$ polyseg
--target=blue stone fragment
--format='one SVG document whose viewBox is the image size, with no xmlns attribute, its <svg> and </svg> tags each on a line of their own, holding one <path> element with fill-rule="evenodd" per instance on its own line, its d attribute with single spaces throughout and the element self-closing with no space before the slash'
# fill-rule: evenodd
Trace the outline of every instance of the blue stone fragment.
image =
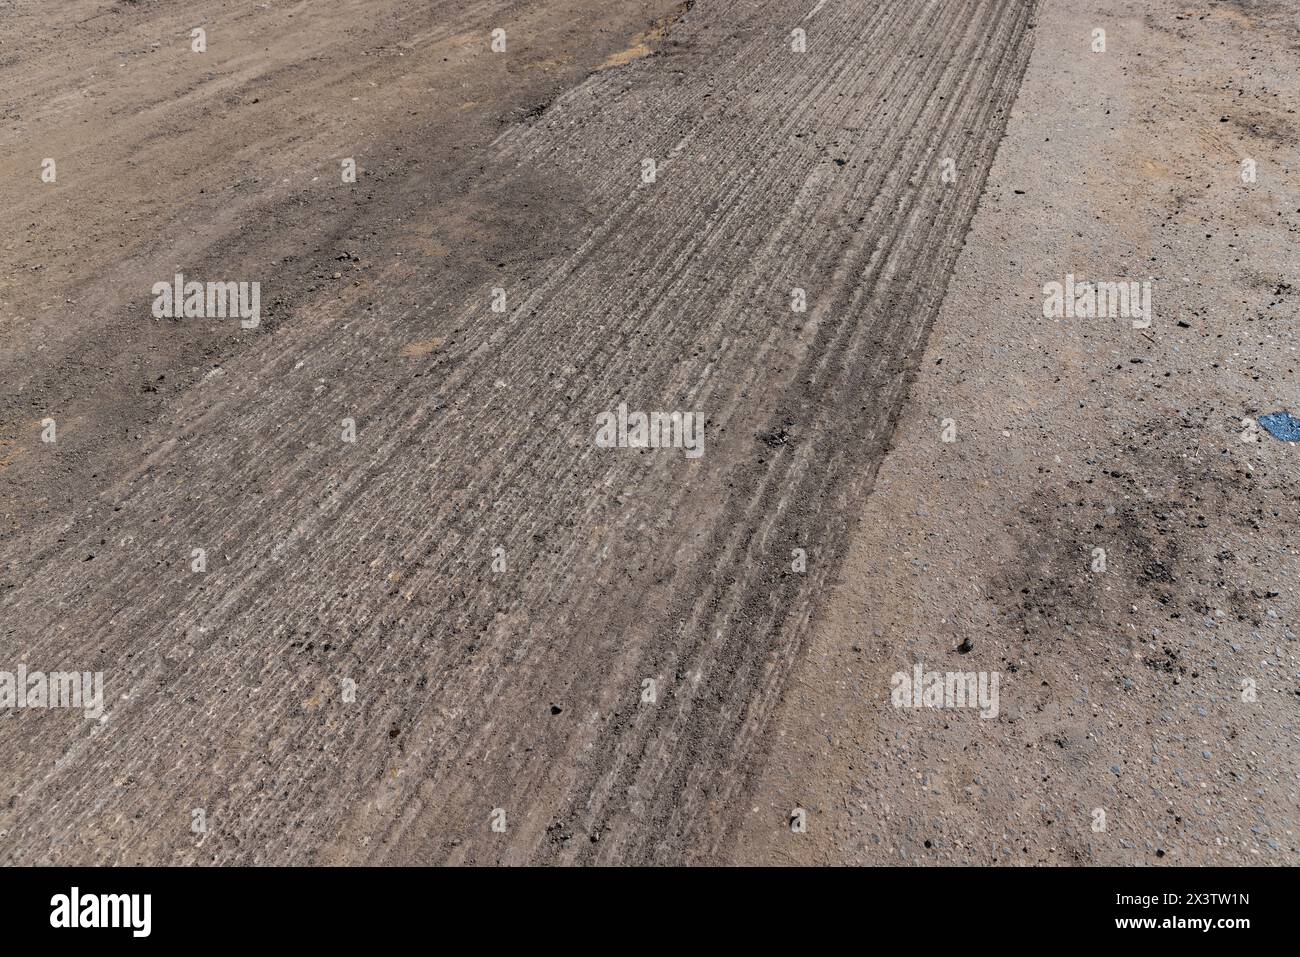
<svg viewBox="0 0 1300 957">
<path fill-rule="evenodd" d="M 1292 416 L 1286 412 L 1278 412 L 1259 417 L 1258 424 L 1276 438 L 1283 441 L 1294 442 L 1300 441 L 1300 419 Z"/>
</svg>

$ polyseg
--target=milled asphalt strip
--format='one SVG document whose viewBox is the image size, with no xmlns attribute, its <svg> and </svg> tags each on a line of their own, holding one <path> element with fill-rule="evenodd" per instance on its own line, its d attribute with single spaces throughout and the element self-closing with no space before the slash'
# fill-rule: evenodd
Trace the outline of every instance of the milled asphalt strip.
<svg viewBox="0 0 1300 957">
<path fill-rule="evenodd" d="M 767 523 L 790 522 L 803 530 L 785 539 L 787 545 L 826 544 L 834 540 L 835 514 L 823 516 L 820 529 L 809 516 L 791 520 L 779 507 L 792 485 L 812 486 L 804 500 L 814 505 L 826 499 L 836 483 L 854 474 L 852 467 L 836 462 L 857 457 L 831 447 L 859 438 L 866 449 L 879 449 L 885 416 L 871 430 L 855 429 L 853 423 L 829 421 L 807 429 L 808 434 L 821 438 L 822 450 L 800 466 L 792 463 L 784 477 L 774 468 L 761 478 L 770 490 L 766 499 L 714 526 L 731 536 L 728 554 L 711 556 L 689 581 L 708 582 L 708 570 L 715 567 L 762 569 L 747 596 L 732 582 L 729 597 L 721 588 L 711 594 L 700 588 L 691 607 L 682 601 L 675 619 L 686 621 L 671 648 L 675 652 L 690 641 L 690 635 L 703 636 L 705 646 L 683 670 L 694 675 L 710 669 L 732 675 L 724 692 L 682 706 L 668 747 L 644 744 L 634 760 L 637 776 L 607 777 L 591 794 L 630 792 L 654 796 L 645 801 L 666 819 L 631 828 L 639 844 L 633 852 L 618 843 L 620 827 L 614 827 L 616 838 L 602 840 L 599 856 L 609 860 L 676 859 L 682 854 L 713 849 L 725 832 L 724 822 L 710 819 L 733 816 L 739 804 L 737 783 L 743 779 L 752 740 L 768 713 L 760 688 L 775 694 L 792 650 L 778 635 L 783 621 L 800 624 L 801 602 L 811 591 L 785 587 L 786 601 L 771 602 L 771 591 L 797 581 L 793 576 L 773 575 L 774 557 L 790 555 L 789 548 L 764 548 L 742 558 L 736 553 L 764 533 L 773 542 L 787 537 L 762 528 Z M 879 356 L 898 365 L 871 370 L 874 356 L 857 353 L 856 358 L 877 375 L 869 376 L 842 361 L 844 352 L 856 353 L 851 339 L 871 343 L 872 326 L 850 319 L 823 318 L 821 330 L 839 336 L 805 364 L 810 371 L 832 364 L 840 366 L 839 374 L 864 390 L 861 394 L 880 396 L 879 411 L 893 410 L 899 393 L 897 374 L 917 345 L 942 296 L 943 286 L 925 288 L 926 279 L 943 278 L 956 250 L 1001 130 L 1003 118 L 1025 66 L 1028 45 L 1012 42 L 994 51 L 1011 59 L 969 81 L 962 90 L 964 108 L 977 117 L 974 127 L 990 135 L 974 144 L 977 155 L 960 163 L 964 175 L 975 172 L 976 188 L 965 194 L 956 191 L 953 220 L 934 217 L 950 234 L 936 242 L 921 242 L 916 263 L 924 262 L 926 253 L 937 254 L 942 265 L 931 274 L 912 265 L 912 274 L 887 293 L 875 285 L 885 277 L 873 276 L 867 283 L 835 291 L 851 293 L 853 300 L 844 311 L 851 317 L 874 303 L 899 330 L 883 338 L 893 347 L 881 349 Z M 805 410 L 823 408 L 806 393 L 791 397 L 790 414 L 775 421 L 773 428 L 808 418 Z M 915 220 L 899 216 L 880 229 L 891 241 L 924 230 Z M 1019 40 L 1028 10 L 1004 8 L 1005 18 L 999 23 L 1011 40 Z M 908 278 L 927 298 L 906 308 L 889 302 L 889 297 L 906 288 Z M 602 810 L 586 797 L 586 806 L 596 812 L 573 828 L 579 833 L 593 829 Z M 691 803 L 695 795 L 707 796 L 719 811 L 696 813 Z M 878 253 L 879 233 L 870 235 L 860 248 Z M 952 63 L 975 62 L 981 57 L 954 51 Z M 658 772 L 666 763 L 677 778 L 666 783 Z M 615 767 L 634 746 L 623 742 Z M 578 845 L 579 859 L 593 855 L 590 846 Z M 840 416 L 853 410 L 832 403 L 828 407 Z M 744 495 L 732 494 L 732 503 L 748 504 Z M 818 385 L 833 394 L 834 380 Z M 937 84 L 927 95 L 952 88 Z M 963 149 L 936 154 L 962 156 Z M 657 722 L 653 734 L 663 734 L 662 722 Z M 905 160 L 902 169 L 913 170 L 913 161 Z M 642 667 L 641 673 L 654 674 L 654 667 Z M 900 162 L 895 153 L 887 167 Z M 743 546 L 734 533 L 748 540 Z M 749 715 L 740 713 L 747 702 Z M 701 760 L 702 750 L 712 760 Z M 951 73 L 942 82 L 954 82 Z"/>
<path fill-rule="evenodd" d="M 833 2 L 808 19 L 809 4 L 700 2 L 673 31 L 667 54 L 599 74 L 505 137 L 465 192 L 489 200 L 548 187 L 579 198 L 586 240 L 559 223 L 540 239 L 558 252 L 528 287 L 503 277 L 512 311 L 489 313 L 489 289 L 458 316 L 426 318 L 384 309 L 384 289 L 370 307 L 288 325 L 181 402 L 174 439 L 129 486 L 54 539 L 37 534 L 2 556 L 15 586 L 4 596 L 4 649 L 30 661 L 105 670 L 114 712 L 87 749 L 62 715 L 23 715 L 0 730 L 3 784 L 16 799 L 0 813 L 9 861 L 673 861 L 720 853 L 807 618 L 837 560 L 851 506 L 868 488 L 917 350 L 942 296 L 1027 59 L 1033 3 L 1017 0 Z M 595 416 L 623 401 L 638 410 L 700 410 L 708 417 L 705 457 L 594 448 Z M 445 345 L 418 361 L 398 357 L 433 327 Z M 438 278 L 393 266 L 404 298 Z M 200 842 L 188 829 L 191 808 L 205 807 L 210 829 Z M 809 549 L 809 575 L 788 574 L 793 547 Z M 790 289 L 808 289 L 809 314 L 790 312 Z M 208 548 L 209 572 L 190 574 L 189 552 Z M 359 424 L 355 446 L 337 441 L 345 415 Z M 789 51 L 793 26 L 808 29 L 808 53 Z M 940 183 L 942 157 L 958 159 L 958 182 Z M 655 706 L 639 703 L 645 677 L 661 686 Z M 505 834 L 488 829 L 490 810 L 507 810 Z M 639 182 L 643 158 L 658 161 L 656 182 Z M 357 681 L 357 701 L 340 701 L 341 679 Z M 505 547 L 506 573 L 491 571 L 495 546 Z"/>
</svg>

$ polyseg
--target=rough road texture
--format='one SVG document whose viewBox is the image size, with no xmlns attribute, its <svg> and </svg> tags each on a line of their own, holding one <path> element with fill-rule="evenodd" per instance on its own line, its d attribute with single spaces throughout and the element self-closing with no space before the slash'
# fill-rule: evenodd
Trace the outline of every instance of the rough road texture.
<svg viewBox="0 0 1300 957">
<path fill-rule="evenodd" d="M 1300 202 L 1300 60 L 1293 3 L 1051 0 L 1040 9 L 1032 62 L 914 385 L 830 599 L 789 682 L 734 858 L 746 862 L 913 864 L 1295 865 L 1300 856 L 1300 627 L 1300 495 L 1295 446 L 1248 427 L 1261 413 L 1300 408 L 1295 337 Z M 1042 285 L 1069 274 L 1151 280 L 1154 316 L 1145 330 L 1119 318 L 1044 319 Z M 1001 673 L 1000 714 L 988 721 L 971 710 L 895 708 L 890 699 L 892 673 L 927 668 Z M 788 817 L 795 806 L 807 811 L 807 832 L 792 834 Z M 1093 52 L 1090 34 L 1106 28 L 1107 49 Z M 955 442 L 940 441 L 945 419 L 955 423 Z M 1095 548 L 1108 553 L 1105 568 L 1093 568 Z M 1258 176 L 1243 180 L 1246 158 Z"/>
<path fill-rule="evenodd" d="M 89 726 L 67 712 L 11 712 L 0 724 L 0 825 L 9 862 L 667 862 L 716 859 L 734 829 L 774 706 L 877 464 L 978 200 L 1030 52 L 1035 4 L 1026 0 L 751 3 L 702 0 L 670 26 L 654 57 L 624 55 L 445 171 L 390 169 L 382 181 L 333 186 L 342 203 L 395 191 L 402 217 L 357 236 L 340 224 L 338 260 L 317 267 L 340 291 L 286 304 L 263 329 L 224 347 L 222 362 L 172 394 L 134 444 L 101 454 L 112 479 L 97 487 L 73 460 L 47 466 L 36 423 L 60 373 L 29 348 L 20 355 L 27 421 L 16 422 L 5 506 L 15 528 L 2 546 L 2 656 L 33 668 L 103 670 L 110 700 L 109 720 Z M 622 403 L 643 410 L 698 410 L 707 417 L 705 456 L 594 447 L 595 416 Z M 176 255 L 141 280 L 119 323 L 150 324 L 148 288 L 178 267 L 196 278 L 260 280 L 269 301 L 286 269 L 274 256 L 243 260 Z M 480 229 L 490 237 L 495 269 L 444 274 L 449 248 Z M 464 70 L 493 69 L 486 32 L 514 10 L 499 4 L 464 25 L 479 47 Z M 66 494 L 35 520 L 25 499 L 46 477 Z M 808 574 L 790 571 L 794 548 L 808 549 Z M 71 409 L 68 442 L 93 414 Z M 192 549 L 207 549 L 207 572 L 190 572 Z M 491 312 L 492 288 L 506 289 L 507 312 Z M 807 290 L 808 312 L 791 311 L 792 289 Z M 790 51 L 794 28 L 807 30 L 807 53 Z M 190 832 L 193 809 L 205 809 L 207 834 Z M 200 336 L 165 322 L 155 337 Z M 506 833 L 489 829 L 493 808 L 506 811 Z M 356 443 L 340 441 L 343 419 L 356 420 Z M 657 680 L 657 701 L 641 701 L 644 679 Z M 956 183 L 941 181 L 943 159 L 955 160 Z M 344 679 L 357 682 L 355 703 L 339 694 Z"/>
</svg>

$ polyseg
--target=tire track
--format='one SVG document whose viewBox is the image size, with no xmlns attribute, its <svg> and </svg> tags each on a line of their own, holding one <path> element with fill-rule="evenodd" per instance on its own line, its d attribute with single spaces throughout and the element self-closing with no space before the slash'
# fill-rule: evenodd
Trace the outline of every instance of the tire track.
<svg viewBox="0 0 1300 957">
<path fill-rule="evenodd" d="M 801 4 L 700 1 L 674 28 L 664 54 L 592 76 L 528 125 L 509 130 L 461 185 L 471 216 L 550 194 L 546 225 L 502 265 L 510 312 L 491 314 L 488 291 L 449 314 L 421 315 L 419 303 L 437 302 L 438 277 L 402 260 L 336 309 L 285 327 L 186 395 L 161 434 L 169 437 L 128 483 L 66 525 L 4 548 L 3 648 L 34 662 L 104 668 L 115 702 L 108 723 L 73 735 L 63 714 L 22 714 L 2 731 L 9 859 L 22 862 L 666 861 L 715 857 L 723 850 L 775 699 L 845 536 L 845 517 L 865 492 L 971 216 L 1027 59 L 1033 2 L 1010 0 Z M 705 457 L 594 448 L 594 416 L 624 401 L 633 409 L 702 409 L 708 416 Z M 186 555 L 200 543 L 216 557 L 205 575 L 190 575 Z M 810 575 L 786 575 L 792 547 L 810 548 Z M 191 808 L 206 807 L 211 831 L 198 842 L 188 828 Z M 663 700 L 639 707 L 642 678 L 662 678 Z M 809 289 L 807 318 L 789 312 L 792 287 Z M 443 343 L 424 357 L 402 357 L 407 345 L 435 337 Z M 957 183 L 940 184 L 938 158 L 958 159 Z M 355 446 L 334 438 L 342 417 L 358 421 Z M 487 829 L 491 808 L 507 808 L 507 834 Z M 791 53 L 789 30 L 808 29 L 808 53 Z M 657 159 L 656 183 L 638 182 L 643 158 Z M 338 699 L 343 677 L 358 683 L 355 705 Z M 541 242 L 556 253 L 539 264 L 525 258 Z M 506 572 L 490 570 L 495 546 L 505 547 Z M 789 432 L 772 450 L 755 437 Z"/>
</svg>

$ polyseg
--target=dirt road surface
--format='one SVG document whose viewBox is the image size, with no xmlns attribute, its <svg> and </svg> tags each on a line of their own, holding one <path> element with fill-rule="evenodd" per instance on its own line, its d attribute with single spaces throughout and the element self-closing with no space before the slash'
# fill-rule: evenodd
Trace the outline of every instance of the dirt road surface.
<svg viewBox="0 0 1300 957">
<path fill-rule="evenodd" d="M 1294 20 L 1281 5 L 1223 2 L 1197 10 L 1096 0 L 861 0 L 509 3 L 0 0 L 0 202 L 14 225 L 0 242 L 0 670 L 103 672 L 104 714 L 32 706 L 0 711 L 0 859 L 10 863 L 641 863 L 954 860 L 1138 861 L 1174 845 L 1189 857 L 1295 855 L 1294 445 L 1240 441 L 1241 421 L 1294 399 L 1295 75 Z M 1042 319 L 1042 284 L 1069 272 L 1149 278 L 1166 291 L 1151 337 Z M 920 660 L 941 664 L 972 637 L 961 664 L 1004 673 L 1000 718 L 889 708 L 889 674 Z M 154 285 L 185 280 L 259 283 L 261 320 L 157 317 Z M 701 445 L 603 448 L 598 425 L 619 409 L 700 416 Z M 1109 587 L 1085 577 L 1094 524 L 1106 530 L 1120 570 Z M 1145 776 L 1151 755 L 1172 761 L 1185 796 Z M 1242 199 L 1239 145 L 1258 158 L 1262 178 Z M 1225 711 L 1250 675 L 1267 707 Z M 1180 843 L 1156 842 L 1152 820 L 1178 817 Z M 946 803 L 915 787 L 944 767 Z M 1096 805 L 1114 809 L 1108 832 L 1088 829 Z M 1017 779 L 984 802 L 958 793 Z M 1106 53 L 1088 49 L 1097 22 L 1111 29 Z M 963 440 L 939 442 L 949 417 Z"/>
</svg>

